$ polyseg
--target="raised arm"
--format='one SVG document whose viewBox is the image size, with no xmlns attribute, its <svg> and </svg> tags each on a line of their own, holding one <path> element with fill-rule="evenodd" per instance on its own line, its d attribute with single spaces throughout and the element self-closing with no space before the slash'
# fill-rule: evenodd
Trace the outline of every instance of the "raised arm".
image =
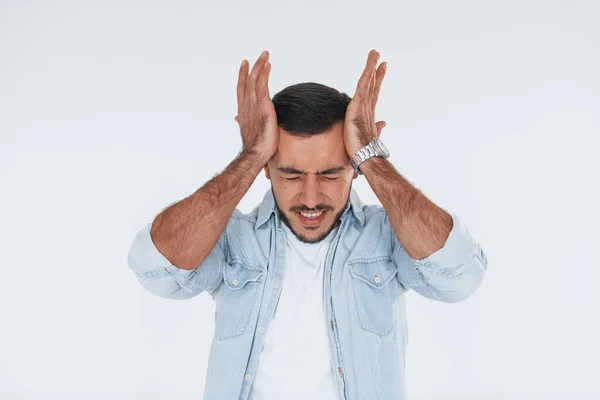
<svg viewBox="0 0 600 400">
<path fill-rule="evenodd" d="M 359 167 L 385 210 L 393 233 L 392 254 L 398 268 L 398 279 L 406 288 L 411 288 L 426 297 L 446 302 L 456 302 L 467 298 L 481 285 L 487 266 L 487 258 L 482 249 L 456 215 L 452 215 L 431 201 L 396 170 L 389 160 L 378 157 L 373 157 L 362 163 Z M 383 121 L 375 122 L 375 109 L 381 85 L 388 65 L 384 62 L 377 67 L 379 53 L 373 50 L 369 54 L 366 67 L 359 81 L 356 93 L 347 109 L 344 137 L 346 147 L 350 157 L 374 138 L 379 136 L 384 125 Z"/>
<path fill-rule="evenodd" d="M 279 139 L 279 131 L 274 107 L 269 95 L 268 80 L 271 66 L 268 60 L 269 54 L 265 50 L 249 72 L 249 63 L 244 59 L 240 68 L 237 88 L 238 114 L 235 118 L 239 125 L 243 144 L 242 150 L 223 172 L 217 175 L 191 195 L 161 211 L 155 219 L 136 235 L 128 256 L 128 264 L 146 288 L 161 297 L 188 298 L 219 284 L 220 270 L 225 258 L 223 253 L 226 246 L 226 238 L 223 233 L 237 205 L 248 190 L 261 170 L 276 151 Z"/>
</svg>

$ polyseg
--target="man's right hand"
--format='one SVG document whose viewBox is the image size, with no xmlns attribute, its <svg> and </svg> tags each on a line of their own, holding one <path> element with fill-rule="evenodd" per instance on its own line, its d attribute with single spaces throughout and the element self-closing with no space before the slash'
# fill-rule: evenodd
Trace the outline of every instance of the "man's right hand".
<svg viewBox="0 0 600 400">
<path fill-rule="evenodd" d="M 243 60 L 239 72 L 237 91 L 238 115 L 234 118 L 239 123 L 243 146 L 242 152 L 254 153 L 266 163 L 277 151 L 279 139 L 279 129 L 275 110 L 269 94 L 268 81 L 271 68 L 268 51 L 264 51 L 254 65 L 250 74 L 248 60 Z"/>
<path fill-rule="evenodd" d="M 242 153 L 231 162 L 225 170 L 211 179 L 191 195 L 161 211 L 155 218 L 150 227 L 150 238 L 146 237 L 146 243 L 134 244 L 134 252 L 129 256 L 134 269 L 138 271 L 151 271 L 155 269 L 164 269 L 164 260 L 149 250 L 148 238 L 152 241 L 157 250 L 174 266 L 185 270 L 204 269 L 200 284 L 192 284 L 192 291 L 181 289 L 184 285 L 169 275 L 159 282 L 153 280 L 146 283 L 147 288 L 162 297 L 189 298 L 212 286 L 213 290 L 221 281 L 222 267 L 225 257 L 223 244 L 219 245 L 219 241 L 239 202 L 247 192 L 262 169 L 276 151 L 279 143 L 279 131 L 274 106 L 270 98 L 267 85 L 270 70 L 269 55 L 265 50 L 248 75 L 248 63 L 245 59 L 241 64 L 237 89 L 238 107 L 238 114 L 235 118 L 239 125 L 243 143 Z M 204 263 L 213 251 L 216 257 Z"/>
</svg>

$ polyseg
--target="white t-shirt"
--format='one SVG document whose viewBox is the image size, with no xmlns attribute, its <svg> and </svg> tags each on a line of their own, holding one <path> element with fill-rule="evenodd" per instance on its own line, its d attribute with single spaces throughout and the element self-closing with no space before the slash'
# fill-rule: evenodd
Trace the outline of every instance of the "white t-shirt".
<svg viewBox="0 0 600 400">
<path fill-rule="evenodd" d="M 319 243 L 310 244 L 299 241 L 287 226 L 281 223 L 286 235 L 286 270 L 279 300 L 274 317 L 266 331 L 265 342 L 249 396 L 249 400 L 307 400 L 338 400 L 339 398 L 331 364 L 323 300 L 324 266 L 326 255 L 339 227 L 332 230 L 328 236 Z"/>
</svg>

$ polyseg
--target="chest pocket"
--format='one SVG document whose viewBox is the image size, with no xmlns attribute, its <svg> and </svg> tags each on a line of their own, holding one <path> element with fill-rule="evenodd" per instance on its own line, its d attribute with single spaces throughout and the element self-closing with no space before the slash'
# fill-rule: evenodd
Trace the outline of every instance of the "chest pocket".
<svg viewBox="0 0 600 400">
<path fill-rule="evenodd" d="M 239 262 L 234 261 L 230 264 L 226 264 L 223 270 L 224 283 L 221 287 L 219 299 L 216 304 L 215 336 L 219 339 L 225 339 L 243 334 L 247 326 L 253 310 L 260 297 L 260 292 L 261 284 L 265 270 L 259 267 L 251 267 Z"/>
<path fill-rule="evenodd" d="M 363 329 L 374 333 L 381 336 L 389 334 L 393 329 L 393 313 L 392 308 L 397 290 L 397 286 L 392 282 L 397 273 L 397 267 L 389 256 L 383 256 L 365 260 L 361 259 L 348 262 L 348 266 L 352 277 L 352 283 L 358 318 L 360 325 Z"/>
</svg>

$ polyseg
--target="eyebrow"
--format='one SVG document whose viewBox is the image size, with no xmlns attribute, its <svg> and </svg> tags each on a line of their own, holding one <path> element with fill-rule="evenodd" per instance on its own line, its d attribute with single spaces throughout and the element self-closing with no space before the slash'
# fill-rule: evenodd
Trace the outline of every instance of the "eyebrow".
<svg viewBox="0 0 600 400">
<path fill-rule="evenodd" d="M 331 168 L 322 171 L 318 171 L 316 175 L 326 175 L 335 174 L 344 170 L 346 168 L 343 166 L 339 166 Z M 292 167 L 280 167 L 279 166 L 278 171 L 289 174 L 306 174 L 305 172 Z"/>
</svg>

